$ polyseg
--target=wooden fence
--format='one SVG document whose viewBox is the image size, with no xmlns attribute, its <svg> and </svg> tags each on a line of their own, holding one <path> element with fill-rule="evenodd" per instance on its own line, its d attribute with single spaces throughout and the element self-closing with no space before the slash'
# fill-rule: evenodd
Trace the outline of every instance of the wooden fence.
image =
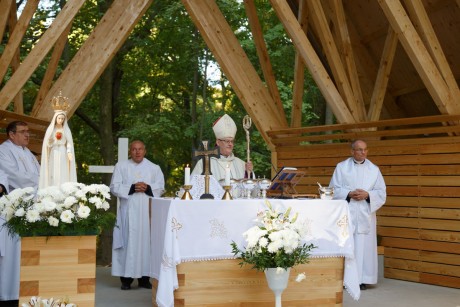
<svg viewBox="0 0 460 307">
<path fill-rule="evenodd" d="M 356 124 L 284 129 L 268 133 L 276 147 L 276 151 L 272 155 L 273 164 L 279 168 L 283 166 L 295 167 L 306 172 L 306 176 L 300 181 L 296 188 L 298 193 L 317 193 L 318 183 L 328 185 L 336 164 L 351 155 L 350 141 L 354 139 L 365 139 L 369 145 L 368 158 L 380 167 L 387 186 L 387 202 L 378 212 L 378 232 L 380 244 L 384 246 L 384 277 L 458 288 L 460 288 L 460 129 L 459 123 L 460 115 L 450 116 L 435 116 L 381 121 Z"/>
</svg>

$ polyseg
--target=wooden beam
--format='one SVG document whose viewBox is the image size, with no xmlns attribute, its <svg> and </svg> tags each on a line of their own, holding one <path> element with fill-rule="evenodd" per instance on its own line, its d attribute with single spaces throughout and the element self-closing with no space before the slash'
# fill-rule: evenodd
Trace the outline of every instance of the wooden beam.
<svg viewBox="0 0 460 307">
<path fill-rule="evenodd" d="M 360 118 L 365 120 L 366 116 L 366 111 L 362 93 L 356 66 L 354 53 L 352 48 L 351 41 L 344 9 L 342 0 L 333 0 L 333 9 L 335 13 L 333 16 L 335 20 L 336 27 L 338 30 L 339 37 L 338 41 L 341 47 L 342 54 L 344 59 L 345 67 L 346 71 L 347 71 L 354 97 L 358 106 L 358 110 L 360 113 Z"/>
<path fill-rule="evenodd" d="M 321 62 L 314 50 L 289 6 L 284 0 L 270 0 L 274 9 L 277 14 L 279 19 L 283 24 L 288 34 L 291 38 L 297 51 L 301 55 L 304 62 L 308 68 L 314 79 L 339 122 L 344 123 L 353 123 L 358 121 L 350 112 L 348 108 Z"/>
<path fill-rule="evenodd" d="M 182 0 L 183 3 L 202 36 L 218 62 L 220 66 L 232 85 L 235 92 L 243 104 L 246 110 L 253 120 L 264 139 L 271 146 L 270 140 L 265 132 L 275 127 L 287 127 L 287 123 L 286 118 L 279 115 L 272 97 L 255 70 L 227 22 L 218 7 L 214 0 L 202 0 L 198 1 L 190 0 Z"/>
<path fill-rule="evenodd" d="M 394 30 L 393 30 L 390 25 L 381 58 L 378 72 L 371 100 L 368 116 L 367 116 L 369 121 L 375 121 L 379 120 L 386 92 L 390 74 L 398 42 L 398 38 Z"/>
<path fill-rule="evenodd" d="M 0 40 L 3 39 L 3 35 L 4 35 L 8 18 L 8 17 L 10 13 L 11 7 L 14 2 L 15 5 L 15 2 L 10 0 L 0 0 Z"/>
<path fill-rule="evenodd" d="M 52 97 L 58 95 L 60 91 L 68 98 L 72 104 L 71 108 L 68 112 L 68 116 L 71 116 L 107 66 L 116 54 L 127 38 L 136 24 L 154 0 L 139 0 L 135 1 L 127 0 L 115 0 L 107 11 L 91 34 L 66 68 L 54 84 L 44 99 L 44 101 L 51 101 Z M 35 115 L 41 118 L 51 119 L 54 113 L 50 104 L 44 104 L 37 108 Z"/>
<path fill-rule="evenodd" d="M 264 39 L 261 26 L 257 15 L 257 11 L 253 0 L 245 0 L 244 3 L 249 23 L 255 44 L 257 53 L 264 77 L 266 83 L 269 91 L 275 103 L 278 112 L 280 116 L 285 118 L 285 113 L 276 82 L 276 80 L 270 60 L 266 45 Z"/>
<path fill-rule="evenodd" d="M 308 0 L 307 4 L 311 12 L 312 26 L 315 26 L 324 51 L 326 55 L 328 62 L 334 76 L 335 83 L 338 89 L 345 101 L 351 113 L 356 121 L 365 121 L 364 110 L 360 110 L 360 105 L 353 92 L 347 75 L 343 64 L 340 57 L 338 49 L 331 32 L 320 0 Z"/>
<path fill-rule="evenodd" d="M 20 17 L 15 30 L 11 32 L 11 35 L 5 48 L 0 58 L 0 80 L 3 80 L 10 64 L 14 56 L 19 48 L 21 41 L 27 29 L 27 27 L 37 8 L 39 0 L 31 0 L 26 2 L 26 5 Z M 1 104 L 10 103 L 11 99 L 8 102 L 2 101 Z"/>
<path fill-rule="evenodd" d="M 41 86 L 38 93 L 32 110 L 32 114 L 36 114 L 38 109 L 40 109 L 45 101 L 44 99 L 50 89 L 57 70 L 62 53 L 67 43 L 68 38 L 67 37 L 73 23 L 70 23 L 60 36 L 53 49 L 49 63 L 41 84 Z"/>
<path fill-rule="evenodd" d="M 24 60 L 18 70 L 11 77 L 0 92 L 0 109 L 5 109 L 22 88 L 35 70 L 54 45 L 54 44 L 72 21 L 74 17 L 78 12 L 85 0 L 75 0 L 71 1 L 69 0 L 53 22 L 52 26 L 47 30 L 36 44 L 29 54 Z"/>
<path fill-rule="evenodd" d="M 16 2 L 10 8 L 10 12 L 8 20 L 8 25 L 10 33 L 14 32 L 14 30 L 17 24 L 17 13 Z M 20 90 L 14 98 L 14 104 L 13 108 L 15 113 L 20 114 L 24 114 L 23 94 Z M 12 72 L 13 75 L 17 71 L 20 65 L 20 51 L 18 47 L 10 63 Z"/>
<path fill-rule="evenodd" d="M 460 114 L 460 97 L 452 97 L 450 90 L 430 56 L 421 39 L 407 15 L 400 1 L 398 0 L 378 0 L 380 5 L 391 25 L 397 34 L 401 43 L 433 99 L 442 114 Z"/>
<path fill-rule="evenodd" d="M 302 123 L 302 116 L 303 94 L 304 88 L 305 70 L 305 66 L 302 60 L 302 58 L 298 51 L 296 52 L 294 69 L 293 92 L 292 104 L 291 113 L 291 120 L 290 127 L 301 127 Z M 299 6 L 298 20 L 301 27 L 304 33 L 307 33 L 308 27 L 308 15 L 307 6 L 305 1 L 300 1 Z"/>
<path fill-rule="evenodd" d="M 414 24 L 426 46 L 432 58 L 436 64 L 439 70 L 451 92 L 452 97 L 460 99 L 460 91 L 452 71 L 446 58 L 442 48 L 434 30 L 424 6 L 420 0 L 404 0 L 405 5 Z M 458 103 L 460 100 L 457 100 Z"/>
</svg>

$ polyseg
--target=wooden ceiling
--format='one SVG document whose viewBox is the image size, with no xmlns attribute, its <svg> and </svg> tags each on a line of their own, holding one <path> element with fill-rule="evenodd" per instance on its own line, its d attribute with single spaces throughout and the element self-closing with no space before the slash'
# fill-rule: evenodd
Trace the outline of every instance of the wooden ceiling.
<svg viewBox="0 0 460 307">
<path fill-rule="evenodd" d="M 181 0 L 248 113 L 267 142 L 271 143 L 267 131 L 300 126 L 304 69 L 309 70 L 339 123 L 352 123 L 443 114 L 460 114 L 460 93 L 458 85 L 460 78 L 460 0 L 274 0 L 270 2 L 280 21 L 284 26 L 297 53 L 295 67 L 293 108 L 289 124 L 276 86 L 276 74 L 272 69 L 257 16 L 257 1 L 245 0 L 244 3 L 263 72 L 263 79 L 258 75 L 214 0 Z M 77 108 L 153 0 L 116 0 L 58 79 L 53 79 L 71 21 L 85 1 L 81 0 L 68 1 L 64 8 L 25 59 L 20 62 L 18 48 L 39 0 L 29 0 L 17 21 L 15 2 L 11 0 L 0 0 L 0 38 L 7 30 L 11 31 L 0 59 L 0 76 L 3 80 L 7 69 L 11 68 L 13 73 L 10 79 L 5 80 L 0 91 L 0 110 L 5 110 L 13 101 L 15 113 L 23 113 L 21 93 L 24 85 L 47 54 L 53 52 L 48 70 L 30 116 L 46 120 L 52 118 L 52 110 L 47 102 L 61 91 L 74 102 L 71 114 Z"/>
</svg>

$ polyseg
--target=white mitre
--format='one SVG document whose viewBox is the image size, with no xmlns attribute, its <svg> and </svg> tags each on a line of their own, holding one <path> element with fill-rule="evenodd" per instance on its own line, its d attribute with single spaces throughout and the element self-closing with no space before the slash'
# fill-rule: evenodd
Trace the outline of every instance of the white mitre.
<svg viewBox="0 0 460 307">
<path fill-rule="evenodd" d="M 229 115 L 225 114 L 216 121 L 213 126 L 213 130 L 216 137 L 216 139 L 234 138 L 236 134 L 237 130 L 236 124 L 233 120 Z"/>
</svg>

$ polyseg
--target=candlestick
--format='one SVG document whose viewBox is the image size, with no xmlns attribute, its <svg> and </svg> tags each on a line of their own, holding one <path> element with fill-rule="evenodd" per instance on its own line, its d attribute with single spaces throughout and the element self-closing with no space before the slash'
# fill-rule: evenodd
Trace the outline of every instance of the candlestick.
<svg viewBox="0 0 460 307">
<path fill-rule="evenodd" d="M 190 168 L 188 164 L 187 165 L 185 168 L 184 183 L 184 185 L 190 185 Z"/>
</svg>

